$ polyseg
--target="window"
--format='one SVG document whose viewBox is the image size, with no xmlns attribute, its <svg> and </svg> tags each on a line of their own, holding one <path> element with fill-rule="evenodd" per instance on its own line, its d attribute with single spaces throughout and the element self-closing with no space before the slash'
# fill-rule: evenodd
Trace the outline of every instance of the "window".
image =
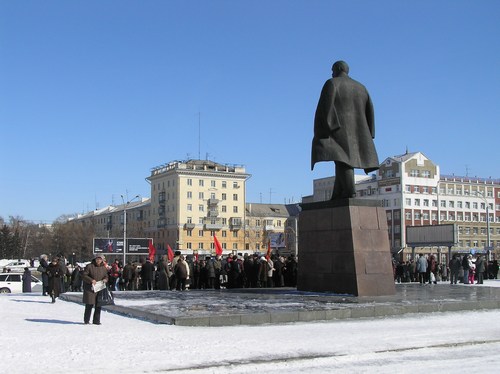
<svg viewBox="0 0 500 374">
<path fill-rule="evenodd" d="M 393 176 L 393 170 L 386 170 L 386 178 L 392 178 Z"/>
<path fill-rule="evenodd" d="M 199 212 L 204 212 L 204 205 L 200 204 L 199 207 Z"/>
<path fill-rule="evenodd" d="M 226 200 L 227 197 L 226 193 L 222 193 L 222 200 Z"/>
<path fill-rule="evenodd" d="M 431 176 L 431 174 L 429 170 L 423 170 L 421 173 L 421 177 L 426 178 L 430 178 Z"/>
<path fill-rule="evenodd" d="M 202 251 L 203 247 L 203 243 L 198 243 L 198 249 L 201 249 Z"/>
<path fill-rule="evenodd" d="M 233 206 L 233 213 L 238 213 L 238 207 L 237 206 Z"/>
<path fill-rule="evenodd" d="M 422 214 L 423 219 L 425 220 L 429 220 L 429 213 L 425 212 Z"/>
<path fill-rule="evenodd" d="M 405 215 L 406 220 L 411 220 L 411 212 L 406 212 Z"/>
<path fill-rule="evenodd" d="M 387 221 L 391 221 L 392 220 L 392 216 L 391 212 L 386 212 L 386 217 Z"/>
<path fill-rule="evenodd" d="M 436 221 L 437 219 L 437 213 L 432 213 L 431 216 L 433 221 Z"/>
<path fill-rule="evenodd" d="M 191 242 L 188 242 L 186 243 L 187 249 L 192 249 L 192 243 Z"/>
<path fill-rule="evenodd" d="M 186 236 L 191 237 L 192 235 L 192 230 L 187 230 L 186 235 Z"/>
<path fill-rule="evenodd" d="M 457 208 L 462 208 L 462 201 L 457 201 Z"/>
<path fill-rule="evenodd" d="M 203 230 L 199 230 L 198 236 L 201 237 L 205 236 L 204 235 L 204 231 Z"/>
<path fill-rule="evenodd" d="M 204 198 L 204 192 L 199 192 L 199 199 L 203 200 Z"/>
<path fill-rule="evenodd" d="M 221 236 L 225 238 L 226 236 L 227 238 L 227 233 L 224 229 L 221 234 Z"/>
<path fill-rule="evenodd" d="M 187 223 L 192 223 L 192 217 L 187 217 Z"/>
<path fill-rule="evenodd" d="M 421 216 L 421 213 L 420 212 L 416 212 L 415 211 L 414 216 L 416 220 L 420 220 Z"/>
<path fill-rule="evenodd" d="M 187 204 L 187 211 L 192 211 L 192 204 Z"/>
<path fill-rule="evenodd" d="M 237 201 L 238 199 L 238 194 L 233 194 L 233 201 Z"/>
<path fill-rule="evenodd" d="M 454 208 L 454 201 L 449 201 L 449 206 L 450 208 Z"/>
<path fill-rule="evenodd" d="M 446 207 L 446 200 L 442 200 L 440 203 L 441 208 L 442 207 Z"/>
<path fill-rule="evenodd" d="M 470 209 L 470 202 L 465 202 L 465 207 L 466 209 Z"/>
<path fill-rule="evenodd" d="M 418 177 L 419 175 L 419 171 L 414 169 L 413 168 L 410 172 L 410 176 L 413 177 Z"/>
<path fill-rule="evenodd" d="M 239 182 L 233 182 L 233 188 L 239 188 L 238 183 Z"/>
<path fill-rule="evenodd" d="M 406 192 L 411 193 L 411 185 L 406 185 L 405 188 Z"/>
<path fill-rule="evenodd" d="M 429 200 L 428 199 L 424 199 L 423 202 L 423 206 L 428 207 L 429 205 Z"/>
<path fill-rule="evenodd" d="M 222 187 L 223 188 L 227 188 L 227 182 L 226 181 L 222 181 L 221 185 Z"/>
<path fill-rule="evenodd" d="M 396 233 L 396 234 L 400 232 L 400 225 L 395 225 L 394 228 L 394 233 Z"/>
<path fill-rule="evenodd" d="M 192 198 L 192 191 L 187 191 L 187 198 L 190 199 Z"/>
<path fill-rule="evenodd" d="M 216 181 L 215 180 L 211 180 L 211 187 L 216 187 Z"/>
<path fill-rule="evenodd" d="M 227 225 L 227 218 L 222 218 L 222 225 Z"/>
<path fill-rule="evenodd" d="M 429 194 L 429 190 L 427 186 L 424 186 L 423 189 L 423 193 L 427 194 L 428 192 Z"/>
<path fill-rule="evenodd" d="M 187 184 L 188 186 L 192 186 L 192 179 L 190 178 L 188 179 L 187 180 Z"/>
<path fill-rule="evenodd" d="M 408 206 L 411 206 L 411 199 L 410 198 L 406 198 L 405 200 L 405 204 Z"/>
<path fill-rule="evenodd" d="M 436 187 L 432 187 L 432 194 L 436 194 L 437 192 L 437 188 Z"/>
<path fill-rule="evenodd" d="M 395 220 L 399 220 L 400 218 L 400 211 L 395 211 L 394 214 L 394 218 Z"/>
<path fill-rule="evenodd" d="M 222 205 L 221 207 L 221 211 L 224 213 L 227 212 L 227 206 L 226 205 Z"/>
<path fill-rule="evenodd" d="M 420 206 L 420 199 L 415 199 L 415 206 Z"/>
<path fill-rule="evenodd" d="M 233 238 L 237 238 L 238 236 L 238 231 L 233 231 L 232 234 Z"/>
<path fill-rule="evenodd" d="M 477 202 L 473 202 L 473 209 L 478 209 L 478 203 Z"/>
<path fill-rule="evenodd" d="M 202 187 L 204 186 L 204 180 L 200 179 L 199 182 L 199 186 Z"/>
</svg>

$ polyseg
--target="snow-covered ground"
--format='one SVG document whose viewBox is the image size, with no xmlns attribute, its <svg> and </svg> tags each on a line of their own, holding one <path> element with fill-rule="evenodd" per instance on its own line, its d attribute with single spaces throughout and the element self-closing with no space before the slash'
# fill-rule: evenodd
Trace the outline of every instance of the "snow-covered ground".
<svg viewBox="0 0 500 374">
<path fill-rule="evenodd" d="M 184 327 L 169 325 L 159 325 L 102 311 L 100 326 L 82 324 L 84 306 L 59 300 L 51 305 L 49 298 L 36 294 L 13 295 L 0 295 L 0 369 L 2 373 L 100 373 L 129 373 L 152 372 L 181 373 L 348 373 L 449 373 L 465 371 L 496 372 L 500 369 L 500 310 L 407 315 L 398 317 L 275 325 L 218 327 Z"/>
</svg>

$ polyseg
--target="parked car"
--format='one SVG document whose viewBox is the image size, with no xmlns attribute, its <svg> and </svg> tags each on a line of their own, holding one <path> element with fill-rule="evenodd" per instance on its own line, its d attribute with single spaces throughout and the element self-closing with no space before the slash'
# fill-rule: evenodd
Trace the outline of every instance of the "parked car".
<svg viewBox="0 0 500 374">
<path fill-rule="evenodd" d="M 31 264 L 29 261 L 25 260 L 21 260 L 17 261 L 14 261 L 10 262 L 3 266 L 2 271 L 19 272 L 23 272 L 25 267 L 31 268 Z"/>
<path fill-rule="evenodd" d="M 22 277 L 23 273 L 15 272 L 10 272 L 8 273 L 0 273 L 0 293 L 22 293 Z M 42 281 L 35 277 L 31 275 L 31 286 L 32 292 L 42 292 L 43 288 Z"/>
</svg>

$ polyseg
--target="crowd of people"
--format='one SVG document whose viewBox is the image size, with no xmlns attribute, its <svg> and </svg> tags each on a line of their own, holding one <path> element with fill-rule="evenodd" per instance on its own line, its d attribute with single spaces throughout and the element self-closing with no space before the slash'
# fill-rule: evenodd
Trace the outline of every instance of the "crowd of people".
<svg viewBox="0 0 500 374">
<path fill-rule="evenodd" d="M 448 264 L 438 262 L 435 255 L 425 256 L 421 253 L 415 260 L 395 262 L 393 262 L 394 278 L 397 283 L 414 282 L 418 282 L 421 284 L 435 284 L 438 282 L 449 282 L 453 284 L 461 283 L 466 284 L 483 284 L 483 279 L 498 279 L 499 266 L 497 260 L 489 262 L 481 255 L 474 257 L 470 254 L 466 254 L 462 256 L 458 254 L 454 254 Z"/>
<path fill-rule="evenodd" d="M 153 263 L 149 258 L 138 262 L 127 261 L 125 265 L 117 258 L 110 262 L 102 256 L 104 266 L 107 270 L 107 283 L 110 291 L 151 290 L 219 289 L 232 288 L 252 288 L 295 287 L 297 282 L 297 261 L 294 255 L 286 257 L 274 254 L 269 257 L 256 254 L 221 255 L 200 257 L 191 255 L 184 256 L 178 250 L 170 261 L 167 255 L 163 256 Z M 74 268 L 66 265 L 66 261 L 62 255 L 54 257 L 49 263 L 47 256 L 42 255 L 40 259 L 40 265 L 38 269 L 42 275 L 43 287 L 43 294 L 51 296 L 54 302 L 60 293 L 68 291 L 79 292 L 85 288 L 84 277 L 85 267 L 76 264 Z"/>
</svg>

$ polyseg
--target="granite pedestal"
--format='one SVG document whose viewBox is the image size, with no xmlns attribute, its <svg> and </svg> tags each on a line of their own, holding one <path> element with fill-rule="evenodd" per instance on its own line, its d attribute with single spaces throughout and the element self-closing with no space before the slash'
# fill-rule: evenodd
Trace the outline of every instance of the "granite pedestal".
<svg viewBox="0 0 500 374">
<path fill-rule="evenodd" d="M 302 204 L 302 210 L 299 221 L 299 257 L 297 289 L 302 291 L 329 292 L 359 296 L 378 296 L 395 294 L 395 287 L 392 266 L 385 209 L 381 207 L 379 201 L 359 199 L 343 199 L 317 203 Z"/>
</svg>

